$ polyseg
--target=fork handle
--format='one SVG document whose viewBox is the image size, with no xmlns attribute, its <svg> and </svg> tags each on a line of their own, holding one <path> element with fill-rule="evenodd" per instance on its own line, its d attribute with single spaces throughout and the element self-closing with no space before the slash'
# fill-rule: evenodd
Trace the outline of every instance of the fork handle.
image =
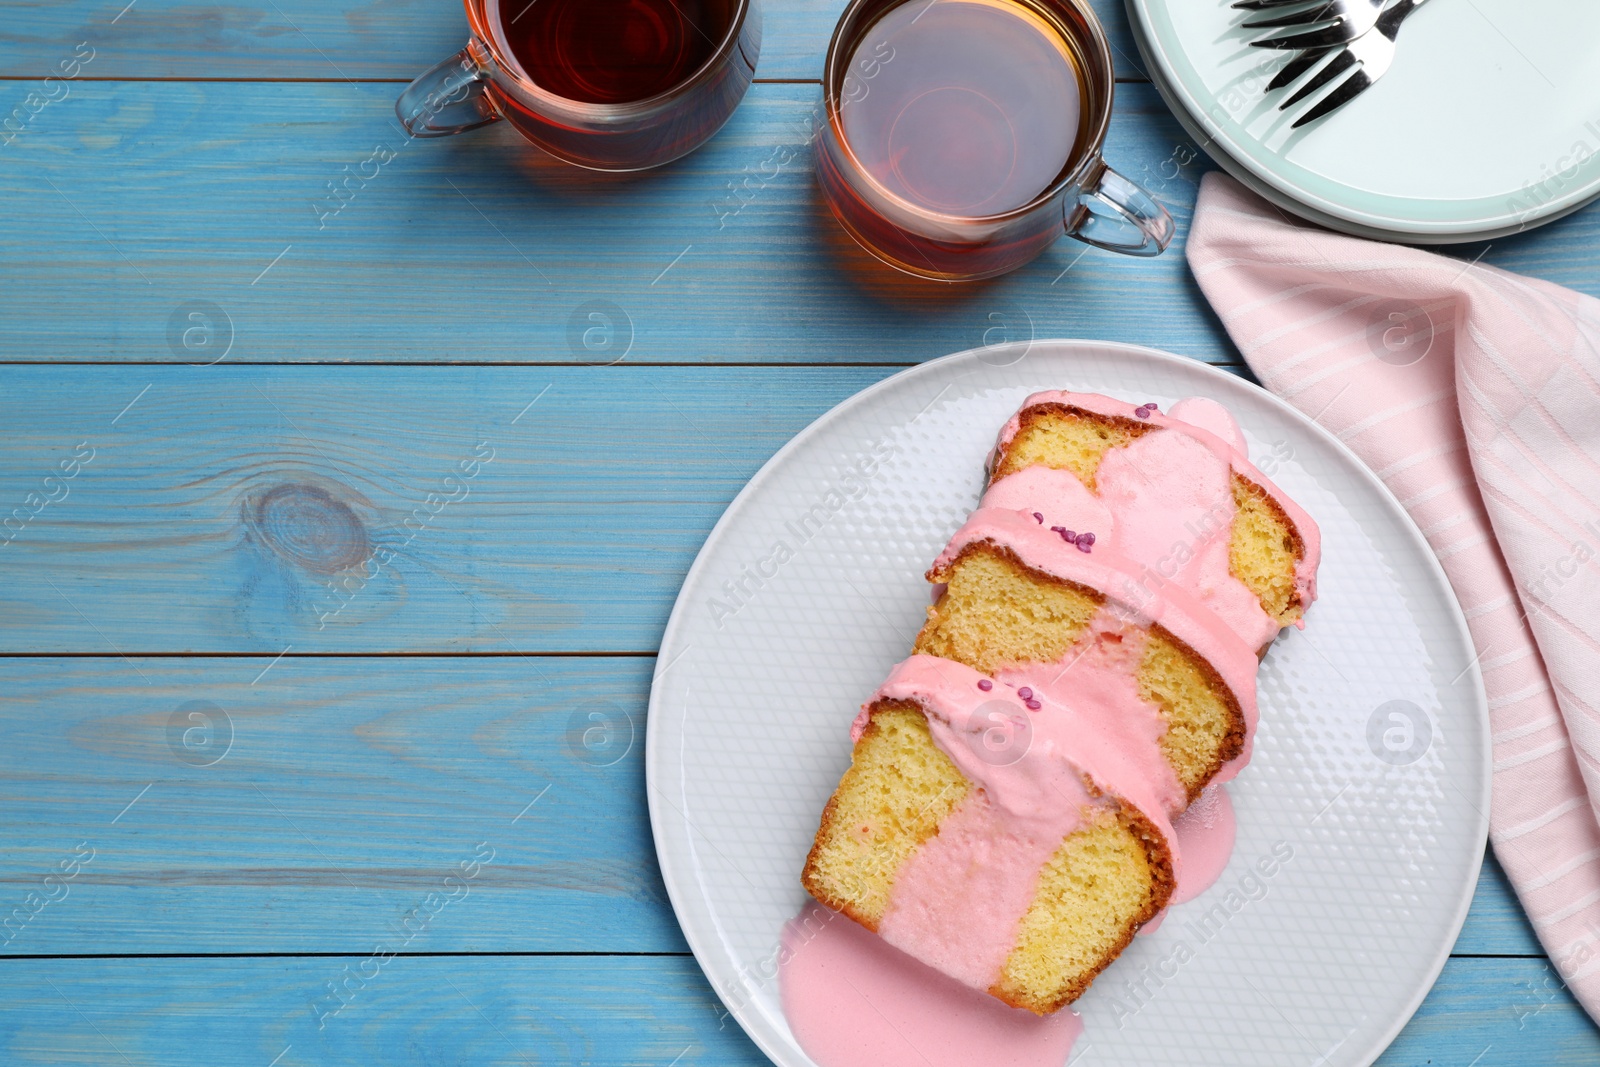
<svg viewBox="0 0 1600 1067">
<path fill-rule="evenodd" d="M 1387 20 L 1390 26 L 1397 30 L 1400 23 L 1412 14 L 1417 8 L 1421 7 L 1427 0 L 1400 0 L 1384 12 L 1380 18 L 1380 22 Z"/>
</svg>

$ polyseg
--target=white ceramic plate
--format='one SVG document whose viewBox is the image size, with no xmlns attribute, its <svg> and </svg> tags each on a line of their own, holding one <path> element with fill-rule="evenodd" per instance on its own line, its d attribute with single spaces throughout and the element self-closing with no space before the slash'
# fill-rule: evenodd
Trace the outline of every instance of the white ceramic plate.
<svg viewBox="0 0 1600 1067">
<path fill-rule="evenodd" d="M 1088 1026 L 1073 1065 L 1368 1065 L 1393 1038 L 1426 994 L 1453 945 L 1473 893 L 1486 838 L 1490 775 L 1486 708 L 1465 623 L 1434 556 L 1394 499 L 1339 442 L 1282 402 L 1241 379 L 1189 359 L 1123 344 L 1048 340 L 967 351 L 905 371 L 838 405 L 778 452 L 729 506 L 689 572 L 663 638 L 651 698 L 646 764 L 652 823 L 662 874 L 686 937 L 713 986 L 758 1045 L 782 1067 L 808 1065 L 781 1012 L 775 973 L 781 927 L 807 900 L 797 880 L 824 804 L 849 761 L 849 726 L 860 703 L 909 650 L 929 597 L 922 573 L 979 498 L 982 461 L 999 427 L 1031 391 L 1062 387 L 1168 404 L 1185 395 L 1211 395 L 1237 414 L 1255 462 L 1318 520 L 1324 539 L 1321 591 L 1305 632 L 1287 632 L 1270 651 L 1260 674 L 1261 719 L 1253 763 L 1230 788 L 1239 821 L 1236 853 L 1217 885 L 1133 944 L 1076 1005 Z M 1122 987 L 1145 968 L 1163 977 L 1141 1004 Z M 1275 848 L 1293 853 L 1268 879 L 1255 871 Z"/>
<path fill-rule="evenodd" d="M 1292 132 L 1293 114 L 1276 110 L 1287 92 L 1264 95 L 1265 86 L 1287 59 L 1284 53 L 1254 48 L 1245 43 L 1260 32 L 1238 28 L 1249 15 L 1232 9 L 1228 0 L 1126 0 L 1143 55 L 1166 99 L 1221 165 L 1286 207 L 1348 232 L 1424 244 L 1484 240 L 1542 224 L 1578 209 L 1600 193 L 1600 6 L 1588 0 L 1432 0 L 1408 19 L 1400 32 L 1395 66 L 1376 85 L 1326 120 Z"/>
<path fill-rule="evenodd" d="M 1317 211 L 1264 181 L 1247 167 L 1231 157 L 1200 120 L 1188 112 L 1182 96 L 1168 82 L 1159 65 L 1151 61 L 1151 53 L 1137 18 L 1131 21 L 1131 32 L 1146 63 L 1146 71 L 1164 101 L 1188 133 L 1219 167 L 1257 194 L 1281 208 L 1323 226 L 1368 239 L 1405 243 L 1461 243 L 1492 239 L 1502 232 L 1493 232 L 1483 235 L 1462 233 L 1427 237 L 1362 225 Z"/>
</svg>

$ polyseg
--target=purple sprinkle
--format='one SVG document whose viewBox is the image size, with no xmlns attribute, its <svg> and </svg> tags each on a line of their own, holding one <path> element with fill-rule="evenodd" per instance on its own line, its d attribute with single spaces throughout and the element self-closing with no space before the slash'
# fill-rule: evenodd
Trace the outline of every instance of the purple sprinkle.
<svg viewBox="0 0 1600 1067">
<path fill-rule="evenodd" d="M 1081 539 L 1076 543 L 1076 547 L 1082 552 L 1089 554 L 1092 550 L 1091 544 L 1088 542 Z"/>
<path fill-rule="evenodd" d="M 1033 512 L 1033 516 L 1039 524 L 1042 524 L 1044 520 L 1042 514 L 1038 512 Z"/>
<path fill-rule="evenodd" d="M 1041 709 L 1042 705 L 1040 701 L 1032 699 L 1025 701 L 1025 703 L 1028 709 L 1032 711 L 1037 711 Z"/>
<path fill-rule="evenodd" d="M 1017 690 L 1018 697 L 1025 702 L 1031 700 L 1033 697 L 1033 691 L 1028 687 L 1024 686 Z"/>
<path fill-rule="evenodd" d="M 1149 419 L 1151 415 L 1151 410 L 1142 406 L 1135 409 L 1135 415 L 1141 419 Z"/>
<path fill-rule="evenodd" d="M 1155 413 L 1159 409 L 1158 404 L 1155 402 L 1148 402 L 1142 406 Z"/>
<path fill-rule="evenodd" d="M 993 682 L 988 679 L 980 679 L 977 684 L 979 689 L 986 692 L 992 690 L 993 686 Z"/>
<path fill-rule="evenodd" d="M 1085 532 L 1079 535 L 1077 542 L 1080 546 L 1092 546 L 1096 540 L 1096 535 L 1092 532 Z"/>
</svg>

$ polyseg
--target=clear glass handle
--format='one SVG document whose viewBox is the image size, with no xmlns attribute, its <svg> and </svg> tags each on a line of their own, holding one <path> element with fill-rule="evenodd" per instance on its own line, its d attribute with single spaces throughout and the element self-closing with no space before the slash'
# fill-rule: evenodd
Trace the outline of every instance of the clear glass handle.
<svg viewBox="0 0 1600 1067">
<path fill-rule="evenodd" d="M 485 95 L 491 68 L 479 56 L 471 42 L 459 53 L 431 68 L 416 79 L 403 91 L 396 103 L 396 113 L 403 127 L 413 137 L 443 137 L 486 125 L 502 118 Z"/>
<path fill-rule="evenodd" d="M 1085 185 L 1074 207 L 1069 210 L 1066 221 L 1066 232 L 1077 239 L 1101 248 L 1130 255 L 1147 257 L 1158 255 L 1169 246 L 1175 231 L 1175 225 L 1169 213 L 1138 185 L 1103 164 L 1099 177 Z"/>
</svg>

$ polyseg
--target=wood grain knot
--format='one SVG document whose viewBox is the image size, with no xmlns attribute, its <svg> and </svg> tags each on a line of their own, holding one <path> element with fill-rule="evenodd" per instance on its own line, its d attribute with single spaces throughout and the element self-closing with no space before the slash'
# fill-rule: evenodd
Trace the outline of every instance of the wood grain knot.
<svg viewBox="0 0 1600 1067">
<path fill-rule="evenodd" d="M 331 574 L 359 564 L 371 554 L 371 544 L 365 524 L 348 505 L 319 486 L 301 483 L 284 483 L 246 501 L 245 514 L 247 524 L 264 545 L 280 556 L 313 572 Z"/>
</svg>

